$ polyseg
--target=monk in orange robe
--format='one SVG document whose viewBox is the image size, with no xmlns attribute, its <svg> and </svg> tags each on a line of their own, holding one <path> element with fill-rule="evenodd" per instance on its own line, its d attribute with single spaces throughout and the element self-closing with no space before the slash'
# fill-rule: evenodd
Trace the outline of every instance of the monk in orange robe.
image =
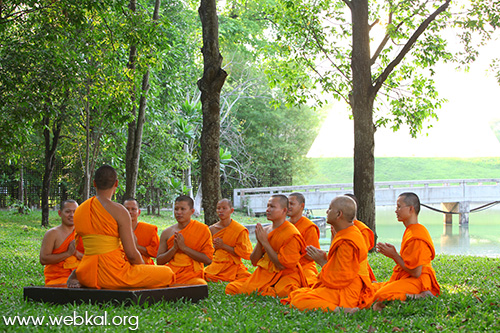
<svg viewBox="0 0 500 333">
<path fill-rule="evenodd" d="M 289 220 L 299 231 L 303 237 L 307 246 L 313 246 L 320 249 L 319 239 L 320 235 L 320 231 L 317 225 L 310 220 L 305 216 L 303 216 L 303 212 L 305 205 L 305 198 L 303 194 L 295 192 L 288 195 L 289 204 L 289 208 L 288 212 Z M 317 270 L 315 261 L 306 253 L 300 260 L 300 262 L 309 286 L 314 285 L 317 281 L 318 270 Z"/>
<path fill-rule="evenodd" d="M 212 243 L 212 238 L 208 226 L 190 218 L 194 212 L 194 204 L 193 199 L 188 196 L 183 195 L 176 198 L 174 208 L 174 213 L 177 223 L 163 231 L 160 238 L 160 244 L 158 252 L 157 261 L 158 265 L 167 265 L 175 272 L 178 284 L 186 284 L 190 285 L 207 284 L 204 278 L 204 265 L 210 265 L 212 261 L 214 249 Z"/>
<path fill-rule="evenodd" d="M 257 267 L 253 274 L 249 277 L 237 280 L 227 284 L 225 292 L 229 294 L 249 294 L 256 292 L 262 295 L 284 297 L 296 289 L 307 286 L 307 282 L 299 262 L 305 253 L 305 242 L 301 234 L 290 222 L 286 221 L 286 216 L 288 209 L 288 198 L 283 195 L 274 195 L 268 200 L 266 215 L 268 220 L 272 221 L 272 225 L 264 228 L 261 224 L 256 224 L 256 233 L 257 243 L 250 257 L 252 264 Z"/>
<path fill-rule="evenodd" d="M 128 210 L 131 217 L 133 231 L 136 238 L 136 246 L 139 251 L 140 252 L 145 264 L 152 265 L 156 265 L 151 257 L 156 257 L 159 246 L 159 241 L 158 230 L 156 226 L 148 223 L 138 221 L 141 212 L 137 200 L 130 198 L 123 202 L 124 207 Z"/>
<path fill-rule="evenodd" d="M 392 244 L 385 243 L 377 243 L 377 251 L 394 260 L 396 264 L 393 270 L 392 276 L 388 282 L 378 283 L 374 284 L 376 289 L 374 309 L 380 310 L 385 306 L 381 301 L 390 300 L 405 300 L 408 298 L 417 298 L 429 296 L 436 296 L 440 294 L 440 287 L 436 279 L 436 275 L 431 263 L 435 256 L 435 252 L 432 240 L 426 228 L 422 225 L 418 223 L 418 214 L 420 210 L 420 202 L 417 195 L 411 192 L 401 193 L 397 200 L 396 214 L 398 221 L 403 222 L 406 228 L 402 241 L 400 255 Z"/>
<path fill-rule="evenodd" d="M 231 215 L 234 211 L 231 201 L 227 199 L 221 199 L 217 205 L 217 211 L 220 221 L 209 227 L 213 239 L 213 243 L 215 250 L 212 263 L 205 268 L 205 280 L 215 282 L 224 281 L 232 281 L 251 276 L 241 259 L 249 260 L 252 249 L 252 245 L 249 238 L 249 232 L 244 226 L 231 219 Z"/>
<path fill-rule="evenodd" d="M 84 243 L 85 253 L 79 266 L 68 278 L 68 287 L 78 287 L 82 286 L 92 288 L 114 289 L 125 288 L 160 288 L 175 284 L 175 276 L 170 267 L 145 265 L 139 252 L 136 247 L 130 215 L 123 205 L 111 201 L 118 185 L 117 173 L 110 165 L 103 165 L 95 172 L 94 183 L 96 190 L 96 196 L 87 200 L 79 206 L 75 213 L 74 219 L 76 232 L 81 235 Z"/>
<path fill-rule="evenodd" d="M 45 266 L 44 271 L 45 281 L 45 285 L 65 284 L 70 274 L 78 265 L 83 255 L 82 245 L 75 247 L 75 235 L 73 217 L 78 205 L 76 201 L 72 200 L 67 200 L 61 203 L 61 209 L 57 212 L 61 218 L 61 225 L 54 227 L 46 232 L 42 241 L 40 252 L 40 263 Z"/>
<path fill-rule="evenodd" d="M 356 204 L 352 199 L 346 196 L 339 196 L 332 201 L 327 212 L 327 222 L 337 231 L 330 248 L 327 261 L 318 277 L 318 282 L 311 288 L 304 288 L 293 291 L 288 298 L 280 301 L 284 304 L 289 304 L 301 310 L 308 310 L 321 309 L 325 311 L 337 311 L 342 307 L 347 313 L 371 306 L 374 290 L 367 269 L 367 248 L 361 232 L 355 227 L 353 222 L 356 211 Z"/>
</svg>

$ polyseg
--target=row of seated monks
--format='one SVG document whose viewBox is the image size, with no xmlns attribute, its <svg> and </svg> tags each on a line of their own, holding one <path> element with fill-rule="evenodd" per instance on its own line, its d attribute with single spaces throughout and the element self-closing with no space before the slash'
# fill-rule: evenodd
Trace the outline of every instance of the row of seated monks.
<svg viewBox="0 0 500 333">
<path fill-rule="evenodd" d="M 221 220 L 210 227 L 193 219 L 193 200 L 186 195 L 176 198 L 174 209 L 176 224 L 165 229 L 158 238 L 157 226 L 138 221 L 140 210 L 136 200 L 130 198 L 121 205 L 111 200 L 118 185 L 117 172 L 110 165 L 103 165 L 96 171 L 94 179 L 97 194 L 79 206 L 75 201 L 64 201 L 59 212 L 62 224 L 47 231 L 41 246 L 40 261 L 45 267 L 45 285 L 67 283 L 68 287 L 80 287 L 109 289 L 132 288 L 157 288 L 180 285 L 197 285 L 228 280 L 225 292 L 232 295 L 257 293 L 262 295 L 280 297 L 282 303 L 303 310 L 343 311 L 352 312 L 365 308 L 383 309 L 385 301 L 440 295 L 440 288 L 431 262 L 435 255 L 433 243 L 426 228 L 418 223 L 419 199 L 414 193 L 402 193 L 397 200 L 396 217 L 406 227 L 399 254 L 393 244 L 377 243 L 377 251 L 395 261 L 392 277 L 386 282 L 377 282 L 368 260 L 368 252 L 374 245 L 374 234 L 366 225 L 356 219 L 357 204 L 353 195 L 342 195 L 333 199 L 327 211 L 327 223 L 331 225 L 332 239 L 328 253 L 320 249 L 318 227 L 303 215 L 305 200 L 303 194 L 273 195 L 268 202 L 266 215 L 271 224 L 267 226 L 256 225 L 255 233 L 257 242 L 253 250 L 247 228 L 230 218 L 235 209 L 227 198 L 219 201 L 216 209 Z M 249 260 L 256 269 L 251 275 L 241 260 Z M 156 256 L 156 265 L 151 258 Z"/>
</svg>

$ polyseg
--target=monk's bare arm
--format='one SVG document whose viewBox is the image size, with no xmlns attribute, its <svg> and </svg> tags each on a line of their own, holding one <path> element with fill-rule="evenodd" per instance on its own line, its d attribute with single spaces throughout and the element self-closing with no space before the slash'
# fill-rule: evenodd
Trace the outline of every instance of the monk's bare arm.
<svg viewBox="0 0 500 333">
<path fill-rule="evenodd" d="M 195 250 L 187 246 L 184 241 L 184 236 L 180 233 L 176 233 L 174 237 L 175 237 L 174 244 L 178 244 L 177 245 L 181 251 L 182 251 L 191 258 L 196 261 L 204 263 L 205 265 L 209 265 L 213 262 L 212 261 L 207 255 L 201 252 Z"/>
<path fill-rule="evenodd" d="M 129 213 L 123 206 L 119 204 L 113 203 L 114 205 L 110 207 L 110 211 L 106 208 L 116 221 L 118 225 L 118 230 L 121 241 L 126 255 L 128 260 L 132 264 L 145 264 L 139 252 L 136 247 L 134 235 L 132 229 L 131 219 Z"/>
<path fill-rule="evenodd" d="M 257 243 L 252 252 L 250 256 L 250 260 L 251 260 L 253 266 L 256 266 L 258 261 L 261 259 L 264 253 L 261 243 L 257 241 Z"/>
<path fill-rule="evenodd" d="M 163 265 L 169 262 L 174 256 L 178 249 L 176 244 L 173 245 L 172 248 L 168 249 L 167 241 L 174 233 L 173 229 L 170 227 L 163 231 L 160 237 L 160 242 L 157 255 L 157 264 L 159 265 Z"/>
<path fill-rule="evenodd" d="M 69 245 L 67 251 L 60 253 L 56 254 L 52 254 L 53 249 L 54 251 L 56 239 L 58 235 L 57 230 L 52 229 L 47 231 L 42 241 L 39 258 L 42 265 L 56 264 L 62 261 L 75 254 L 76 250 L 75 243 L 74 239 Z"/>
<path fill-rule="evenodd" d="M 388 243 L 378 243 L 377 246 L 377 251 L 390 258 L 394 260 L 396 264 L 397 264 L 413 277 L 416 278 L 420 277 L 420 276 L 422 272 L 422 265 L 416 267 L 412 269 L 409 268 L 405 266 L 404 259 L 397 252 L 394 246 Z"/>
</svg>

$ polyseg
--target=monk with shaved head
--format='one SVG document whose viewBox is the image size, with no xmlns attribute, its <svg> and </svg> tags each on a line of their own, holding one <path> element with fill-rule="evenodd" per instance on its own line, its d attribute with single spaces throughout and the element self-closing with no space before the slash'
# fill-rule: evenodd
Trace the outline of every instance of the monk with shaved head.
<svg viewBox="0 0 500 333">
<path fill-rule="evenodd" d="M 234 211 L 231 201 L 227 199 L 222 199 L 217 204 L 216 210 L 219 217 L 220 221 L 214 224 L 209 227 L 212 237 L 215 250 L 212 263 L 205 268 L 205 280 L 214 282 L 223 281 L 232 281 L 251 276 L 241 259 L 249 260 L 252 250 L 252 245 L 250 241 L 248 229 L 231 218 L 231 215 Z"/>
<path fill-rule="evenodd" d="M 305 255 L 305 242 L 301 234 L 290 222 L 286 221 L 288 209 L 288 198 L 283 195 L 273 195 L 268 201 L 266 213 L 267 218 L 273 224 L 264 228 L 260 223 L 256 225 L 256 232 L 257 243 L 250 257 L 252 264 L 257 267 L 253 274 L 249 277 L 237 280 L 228 284 L 226 288 L 226 294 L 249 294 L 256 292 L 262 295 L 284 297 L 289 295 L 293 290 L 307 286 L 307 281 L 304 275 L 299 260 Z"/>
<path fill-rule="evenodd" d="M 326 263 L 323 267 L 318 277 L 318 282 L 311 288 L 303 288 L 292 292 L 289 297 L 281 301 L 284 304 L 289 304 L 301 310 L 311 310 L 320 309 L 324 311 L 336 311 L 341 308 L 347 312 L 355 311 L 360 308 L 365 308 L 371 305 L 374 293 L 367 267 L 367 255 L 368 251 L 363 237 L 359 229 L 355 227 L 353 221 L 355 217 L 357 208 L 354 200 L 346 196 L 339 196 L 332 200 L 327 211 L 327 222 L 335 229 L 336 233 L 331 245 Z"/>
</svg>

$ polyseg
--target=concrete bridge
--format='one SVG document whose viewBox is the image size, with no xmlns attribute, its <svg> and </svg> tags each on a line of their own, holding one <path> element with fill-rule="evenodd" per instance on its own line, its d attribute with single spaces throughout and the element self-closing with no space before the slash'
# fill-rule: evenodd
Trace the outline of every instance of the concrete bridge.
<svg viewBox="0 0 500 333">
<path fill-rule="evenodd" d="M 422 204 L 441 204 L 441 209 L 446 212 L 460 214 L 460 224 L 467 223 L 471 203 L 486 203 L 500 200 L 500 179 L 457 179 L 451 180 L 406 181 L 384 182 L 375 182 L 375 201 L 377 206 L 395 206 L 397 198 L 401 192 L 413 192 L 417 194 Z M 346 193 L 353 193 L 353 184 L 332 184 L 328 185 L 288 186 L 281 187 L 247 188 L 235 189 L 233 194 L 234 208 L 245 209 L 249 215 L 257 215 L 265 213 L 268 199 L 273 194 L 282 194 L 287 195 L 293 192 L 301 192 L 306 197 L 306 209 L 326 209 L 333 198 Z M 444 214 L 444 220 L 448 223 L 452 223 L 452 214 Z"/>
</svg>

